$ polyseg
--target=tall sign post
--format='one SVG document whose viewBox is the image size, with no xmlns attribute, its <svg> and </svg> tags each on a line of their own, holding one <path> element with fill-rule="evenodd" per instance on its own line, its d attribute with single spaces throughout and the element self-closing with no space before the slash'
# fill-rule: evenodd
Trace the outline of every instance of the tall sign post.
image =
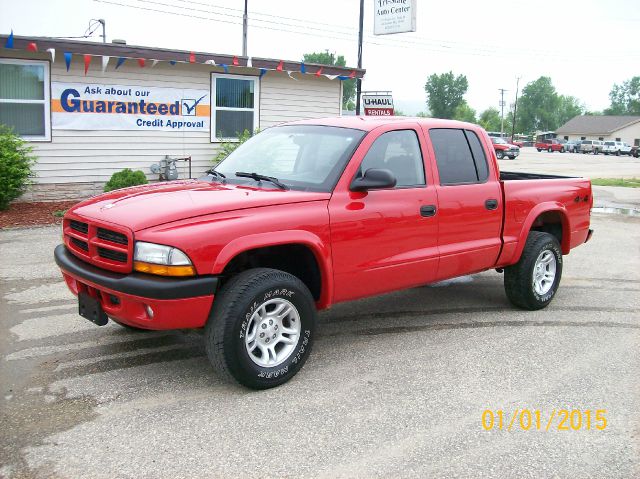
<svg viewBox="0 0 640 479">
<path fill-rule="evenodd" d="M 383 35 L 410 32 L 416 32 L 416 10 L 417 0 L 373 0 L 374 8 L 374 35 Z M 364 20 L 364 0 L 360 0 L 359 36 L 358 51 L 358 69 L 362 68 L 363 18 Z M 357 79 L 356 96 L 356 115 L 360 115 L 361 79 Z"/>
</svg>

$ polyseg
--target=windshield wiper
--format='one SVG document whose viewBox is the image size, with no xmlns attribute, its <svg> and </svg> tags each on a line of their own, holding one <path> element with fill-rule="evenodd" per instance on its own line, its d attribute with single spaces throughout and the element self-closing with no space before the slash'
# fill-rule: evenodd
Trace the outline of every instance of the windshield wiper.
<svg viewBox="0 0 640 479">
<path fill-rule="evenodd" d="M 210 175 L 224 179 L 226 179 L 226 175 L 223 174 L 219 172 L 212 168 L 206 171 L 205 174 Z"/>
<path fill-rule="evenodd" d="M 276 185 L 284 190 L 288 190 L 290 188 L 278 180 L 277 178 L 269 176 L 259 174 L 254 172 L 250 173 L 246 172 L 236 172 L 234 176 L 241 177 L 251 178 L 257 181 L 268 181 Z"/>
</svg>

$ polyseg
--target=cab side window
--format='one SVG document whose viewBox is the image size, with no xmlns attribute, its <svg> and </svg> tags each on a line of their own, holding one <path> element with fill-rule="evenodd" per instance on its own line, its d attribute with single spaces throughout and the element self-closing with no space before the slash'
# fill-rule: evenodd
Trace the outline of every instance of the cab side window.
<svg viewBox="0 0 640 479">
<path fill-rule="evenodd" d="M 393 173 L 397 181 L 396 188 L 401 187 L 422 186 L 426 185 L 423 159 L 417 135 L 414 130 L 399 130 L 384 133 L 374 141 L 362 162 L 356 176 L 362 176 L 365 171 L 372 168 L 379 169 L 388 169 Z"/>
<path fill-rule="evenodd" d="M 482 183 L 488 179 L 489 170 L 484 150 L 477 135 L 473 131 L 458 129 L 430 129 L 429 133 L 435 154 L 441 185 L 448 185 Z"/>
</svg>

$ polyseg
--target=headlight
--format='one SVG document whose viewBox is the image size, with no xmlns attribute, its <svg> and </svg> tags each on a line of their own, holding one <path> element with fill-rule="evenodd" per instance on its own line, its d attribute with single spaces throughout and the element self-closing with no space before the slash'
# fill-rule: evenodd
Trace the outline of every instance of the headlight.
<svg viewBox="0 0 640 479">
<path fill-rule="evenodd" d="M 195 275 L 195 270 L 190 260 L 186 254 L 180 250 L 176 248 L 168 246 L 144 242 L 136 242 L 134 254 L 134 270 L 140 272 L 166 276 L 191 276 Z"/>
</svg>

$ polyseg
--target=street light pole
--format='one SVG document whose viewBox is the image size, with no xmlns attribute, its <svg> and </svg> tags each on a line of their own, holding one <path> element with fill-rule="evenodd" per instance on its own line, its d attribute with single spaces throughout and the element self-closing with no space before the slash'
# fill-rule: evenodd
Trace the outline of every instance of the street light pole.
<svg viewBox="0 0 640 479">
<path fill-rule="evenodd" d="M 504 97 L 505 89 L 498 89 L 501 93 L 501 99 L 500 103 L 501 109 L 501 129 L 500 133 L 501 137 L 503 136 L 504 132 L 504 104 L 505 106 Z"/>
<path fill-rule="evenodd" d="M 357 65 L 358 69 L 362 69 L 362 56 L 363 34 L 364 8 L 364 0 L 360 0 L 359 32 L 358 53 L 358 63 Z M 356 83 L 356 115 L 360 115 L 360 100 L 361 94 L 362 82 L 361 78 L 357 78 Z"/>
<path fill-rule="evenodd" d="M 106 43 L 106 21 L 103 19 L 99 19 L 97 20 L 102 26 L 102 35 L 103 43 Z"/>
<path fill-rule="evenodd" d="M 246 57 L 247 55 L 247 47 L 248 25 L 248 0 L 245 0 L 244 4 L 243 25 L 243 37 L 242 56 Z"/>
<path fill-rule="evenodd" d="M 517 77 L 517 83 L 515 99 L 513 116 L 512 127 L 512 132 L 511 136 L 512 142 L 515 132 L 517 113 L 517 105 L 519 89 L 519 81 L 521 77 Z"/>
</svg>

